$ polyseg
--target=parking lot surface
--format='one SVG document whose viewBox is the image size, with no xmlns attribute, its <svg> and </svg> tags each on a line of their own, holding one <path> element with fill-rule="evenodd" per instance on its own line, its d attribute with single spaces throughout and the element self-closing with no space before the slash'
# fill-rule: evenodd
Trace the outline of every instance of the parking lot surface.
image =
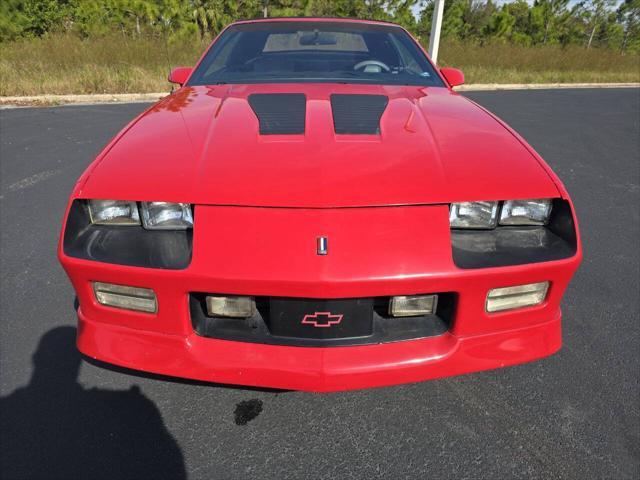
<svg viewBox="0 0 640 480">
<path fill-rule="evenodd" d="M 67 198 L 78 176 L 108 140 L 146 105 L 136 104 L 0 110 L 0 244 L 1 260 L 0 385 L 0 477 L 5 478 L 259 478 L 577 478 L 640 478 L 640 262 L 640 91 L 636 89 L 588 90 L 481 92 L 466 95 L 500 116 L 526 138 L 559 174 L 575 202 L 584 244 L 584 261 L 564 299 L 564 347 L 552 358 L 515 367 L 411 385 L 331 394 L 265 391 L 162 378 L 87 362 L 74 349 L 75 324 L 74 293 L 56 258 L 57 239 Z"/>
</svg>

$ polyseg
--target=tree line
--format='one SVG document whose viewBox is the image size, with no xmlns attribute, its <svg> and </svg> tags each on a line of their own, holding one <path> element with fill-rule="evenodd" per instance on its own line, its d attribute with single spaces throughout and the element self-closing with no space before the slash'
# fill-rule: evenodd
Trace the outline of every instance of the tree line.
<svg viewBox="0 0 640 480">
<path fill-rule="evenodd" d="M 162 35 L 172 40 L 193 36 L 209 39 L 229 23 L 239 18 L 303 16 L 351 17 L 390 21 L 401 24 L 424 42 L 428 42 L 434 5 L 432 0 L 3 0 L 0 4 L 0 41 L 4 42 L 56 33 L 69 33 L 84 37 L 97 36 L 115 32 L 132 37 Z M 640 0 L 534 0 L 531 4 L 524 0 L 509 1 L 499 4 L 492 0 L 445 0 L 442 38 L 480 43 L 505 42 L 527 46 L 548 45 L 581 45 L 588 49 L 596 47 L 615 49 L 621 52 L 640 52 Z"/>
</svg>

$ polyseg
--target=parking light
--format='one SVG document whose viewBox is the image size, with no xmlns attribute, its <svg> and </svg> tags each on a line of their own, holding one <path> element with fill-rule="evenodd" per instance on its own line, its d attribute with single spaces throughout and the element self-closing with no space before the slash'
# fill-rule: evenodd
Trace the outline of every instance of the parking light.
<svg viewBox="0 0 640 480">
<path fill-rule="evenodd" d="M 486 301 L 486 311 L 490 313 L 532 306 L 540 304 L 545 300 L 549 285 L 548 281 L 543 282 L 507 287 L 493 289 L 489 291 Z"/>
<path fill-rule="evenodd" d="M 100 304 L 122 309 L 152 313 L 157 312 L 157 301 L 155 292 L 151 289 L 128 286 L 99 282 L 94 282 L 93 286 L 95 297 Z"/>
</svg>

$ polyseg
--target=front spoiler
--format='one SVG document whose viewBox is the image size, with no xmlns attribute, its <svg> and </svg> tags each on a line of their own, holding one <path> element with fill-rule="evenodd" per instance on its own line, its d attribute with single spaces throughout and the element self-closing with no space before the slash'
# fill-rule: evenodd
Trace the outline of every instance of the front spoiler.
<svg viewBox="0 0 640 480">
<path fill-rule="evenodd" d="M 89 320 L 79 308 L 78 313 L 79 323 L 77 343 L 80 351 L 88 357 L 120 366 L 159 374 L 217 383 L 318 392 L 348 390 L 408 383 L 496 368 L 527 362 L 551 355 L 561 348 L 561 314 L 559 308 L 553 320 L 527 327 L 474 336 L 457 337 L 449 333 L 436 337 L 375 345 L 340 347 L 296 347 L 256 344 L 206 338 L 193 334 L 186 336 L 159 333 L 106 324 Z"/>
</svg>

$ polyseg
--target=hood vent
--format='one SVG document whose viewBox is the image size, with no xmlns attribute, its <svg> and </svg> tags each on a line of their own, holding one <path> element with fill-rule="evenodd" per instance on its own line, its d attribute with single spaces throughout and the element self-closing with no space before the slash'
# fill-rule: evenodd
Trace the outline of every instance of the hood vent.
<svg viewBox="0 0 640 480">
<path fill-rule="evenodd" d="M 383 95 L 353 94 L 331 94 L 331 102 L 333 117 L 335 134 L 380 134 L 380 119 L 388 103 L 388 97 Z"/>
<path fill-rule="evenodd" d="M 249 95 L 248 100 L 250 105 L 259 121 L 259 130 L 261 135 L 284 134 L 304 134 L 305 130 L 306 102 L 306 98 L 304 94 L 298 93 L 274 94 L 255 94 Z"/>
</svg>

